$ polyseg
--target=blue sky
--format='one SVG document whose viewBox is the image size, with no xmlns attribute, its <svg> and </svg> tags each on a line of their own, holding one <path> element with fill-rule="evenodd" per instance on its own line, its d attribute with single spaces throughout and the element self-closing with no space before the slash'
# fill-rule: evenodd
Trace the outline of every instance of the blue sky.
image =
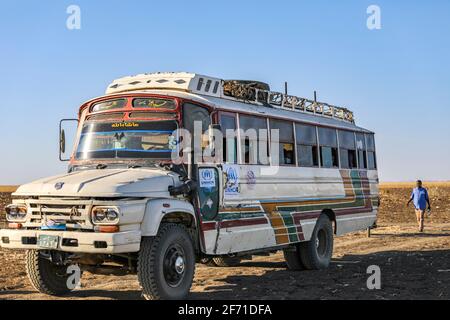
<svg viewBox="0 0 450 320">
<path fill-rule="evenodd" d="M 0 5 L 0 92 L 1 128 L 0 184 L 17 184 L 65 171 L 67 164 L 58 162 L 58 119 L 76 116 L 77 109 L 83 101 L 103 94 L 108 83 L 118 77 L 145 72 L 162 71 L 191 71 L 219 77 L 262 80 L 271 84 L 273 90 L 282 90 L 284 81 L 288 81 L 290 93 L 308 97 L 317 89 L 319 100 L 349 107 L 355 112 L 358 124 L 376 132 L 380 178 L 385 181 L 402 181 L 420 178 L 427 180 L 450 180 L 450 2 L 437 0 L 432 2 L 418 1 L 205 1 L 63 1 L 59 0 L 31 1 L 3 1 Z M 81 30 L 66 29 L 67 7 L 73 3 L 81 7 Z M 376 3 L 381 9 L 381 30 L 370 30 L 366 27 L 367 7 Z"/>
</svg>

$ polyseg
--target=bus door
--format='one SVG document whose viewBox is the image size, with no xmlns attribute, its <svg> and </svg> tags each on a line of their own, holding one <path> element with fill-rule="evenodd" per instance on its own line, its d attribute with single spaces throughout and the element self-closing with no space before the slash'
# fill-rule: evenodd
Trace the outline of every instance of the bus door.
<svg viewBox="0 0 450 320">
<path fill-rule="evenodd" d="M 222 175 L 220 167 L 212 165 L 200 164 L 197 170 L 197 198 L 198 208 L 201 220 L 201 229 L 200 238 L 202 249 L 202 251 L 208 254 L 214 254 L 216 251 L 219 239 L 220 227 L 219 214 L 219 210 L 222 205 Z"/>
<path fill-rule="evenodd" d="M 198 193 L 199 207 L 200 211 L 203 221 L 215 221 L 218 215 L 220 204 L 221 206 L 221 182 L 222 180 L 220 172 L 218 168 L 214 166 L 206 165 L 198 165 Z"/>
</svg>

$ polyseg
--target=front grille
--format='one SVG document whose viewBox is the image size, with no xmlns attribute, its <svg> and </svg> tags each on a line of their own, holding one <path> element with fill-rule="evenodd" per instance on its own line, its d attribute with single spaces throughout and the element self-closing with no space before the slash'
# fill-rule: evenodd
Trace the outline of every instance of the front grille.
<svg viewBox="0 0 450 320">
<path fill-rule="evenodd" d="M 56 199 L 27 199 L 26 202 L 28 209 L 29 214 L 27 223 L 25 223 L 25 227 L 38 228 L 49 223 L 50 221 L 66 224 L 67 229 L 92 229 L 93 225 L 91 224 L 89 214 L 92 207 L 92 201 L 88 200 Z"/>
</svg>

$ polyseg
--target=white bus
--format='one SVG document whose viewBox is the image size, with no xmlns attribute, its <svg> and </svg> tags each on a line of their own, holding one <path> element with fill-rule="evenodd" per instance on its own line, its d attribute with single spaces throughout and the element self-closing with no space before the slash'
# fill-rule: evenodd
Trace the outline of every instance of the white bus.
<svg viewBox="0 0 450 320">
<path fill-rule="evenodd" d="M 68 284 L 67 267 L 76 264 L 83 271 L 117 273 L 136 273 L 145 297 L 153 299 L 180 299 L 186 297 L 192 284 L 196 261 L 218 266 L 237 265 L 242 258 L 283 250 L 288 269 L 326 269 L 332 256 L 334 236 L 372 227 L 376 222 L 378 203 L 378 181 L 374 133 L 355 125 L 352 112 L 344 108 L 272 91 L 265 83 L 246 81 L 228 81 L 192 73 L 154 73 L 121 78 L 108 85 L 106 95 L 84 102 L 79 111 L 75 146 L 70 158 L 68 173 L 22 185 L 13 195 L 13 203 L 5 208 L 9 228 L 0 231 L 1 247 L 27 250 L 26 261 L 28 274 L 32 284 L 39 291 L 54 295 L 66 294 L 74 288 Z M 198 161 L 173 162 L 173 154 L 192 160 L 192 150 L 220 144 L 211 133 L 218 130 L 225 134 L 219 156 L 212 162 L 200 157 Z M 179 128 L 194 134 L 196 123 L 202 123 L 201 144 L 192 143 L 193 148 L 182 149 Z M 65 133 L 60 128 L 60 149 L 65 150 Z M 248 133 L 256 129 L 257 136 Z"/>
</svg>

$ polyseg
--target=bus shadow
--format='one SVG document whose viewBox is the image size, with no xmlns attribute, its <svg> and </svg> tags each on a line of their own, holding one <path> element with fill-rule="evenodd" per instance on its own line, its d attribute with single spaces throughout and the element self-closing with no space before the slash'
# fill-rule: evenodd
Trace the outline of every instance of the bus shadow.
<svg viewBox="0 0 450 320">
<path fill-rule="evenodd" d="M 281 262 L 261 261 L 245 261 L 245 260 L 236 267 L 240 268 L 244 267 L 255 268 L 286 268 L 286 264 L 285 262 Z"/>
<path fill-rule="evenodd" d="M 239 300 L 254 299 L 258 300 L 277 299 L 438 299 L 450 299 L 450 249 L 427 251 L 389 251 L 358 255 L 347 255 L 333 260 L 328 269 L 313 271 L 292 271 L 285 269 L 284 262 L 252 262 L 242 263 L 242 267 L 272 268 L 261 275 L 232 275 L 214 280 L 221 284 L 207 286 L 200 292 L 193 292 L 189 299 L 212 299 Z M 381 278 L 381 290 L 369 290 L 367 283 L 373 271 L 368 271 L 368 266 L 379 266 Z"/>
</svg>

